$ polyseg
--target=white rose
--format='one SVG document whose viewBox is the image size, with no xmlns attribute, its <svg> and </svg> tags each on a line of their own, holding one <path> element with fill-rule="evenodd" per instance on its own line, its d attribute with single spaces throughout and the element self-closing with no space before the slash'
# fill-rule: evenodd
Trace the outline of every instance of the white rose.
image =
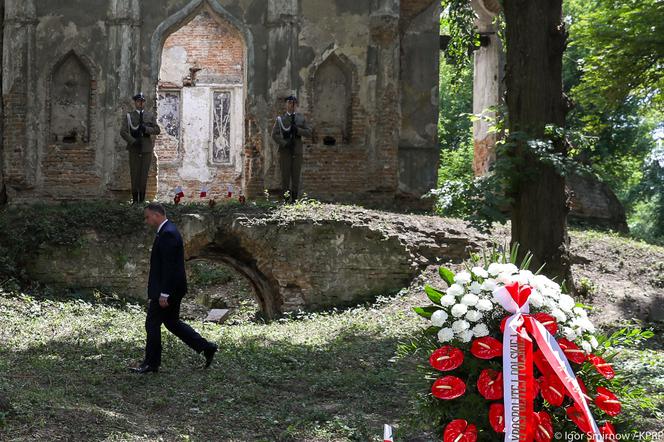
<svg viewBox="0 0 664 442">
<path fill-rule="evenodd" d="M 489 333 L 488 327 L 484 323 L 480 323 L 475 325 L 472 329 L 474 336 L 479 337 L 487 336 Z"/>
<path fill-rule="evenodd" d="M 482 313 L 476 310 L 470 310 L 466 313 L 465 317 L 468 321 L 472 322 L 476 322 L 482 319 L 483 315 Z"/>
<path fill-rule="evenodd" d="M 447 319 L 448 318 L 448 314 L 443 310 L 437 310 L 432 314 L 431 319 L 432 325 L 438 327 L 442 327 Z"/>
<path fill-rule="evenodd" d="M 472 306 L 476 305 L 479 300 L 479 297 L 474 294 L 470 293 L 465 295 L 461 298 L 461 303 L 468 306 Z"/>
<path fill-rule="evenodd" d="M 456 302 L 456 296 L 452 295 L 447 294 L 447 295 L 442 296 L 440 302 L 442 306 L 450 306 L 455 304 Z"/>
<path fill-rule="evenodd" d="M 462 342 L 466 343 L 471 341 L 473 337 L 473 333 L 474 334 L 472 330 L 465 330 L 459 334 L 459 337 Z"/>
<path fill-rule="evenodd" d="M 579 325 L 579 327 L 591 333 L 592 333 L 596 332 L 594 324 L 586 317 L 579 317 L 581 318 L 577 318 L 577 322 Z"/>
<path fill-rule="evenodd" d="M 482 290 L 487 291 L 493 292 L 497 286 L 496 280 L 492 279 L 487 279 L 482 283 L 481 288 Z"/>
<path fill-rule="evenodd" d="M 451 314 L 455 317 L 460 317 L 466 314 L 467 310 L 468 309 L 466 305 L 462 304 L 457 304 L 453 306 L 451 310 Z"/>
<path fill-rule="evenodd" d="M 470 325 L 467 321 L 463 320 L 457 320 L 452 323 L 452 330 L 458 334 L 465 330 L 469 329 Z"/>
<path fill-rule="evenodd" d="M 498 275 L 501 271 L 501 269 L 502 265 L 497 263 L 491 263 L 488 268 L 487 271 L 490 275 L 494 276 Z"/>
<path fill-rule="evenodd" d="M 571 312 L 575 305 L 575 303 L 574 299 L 570 296 L 565 294 L 561 294 L 559 298 L 558 303 L 561 309 L 566 312 Z"/>
<path fill-rule="evenodd" d="M 502 272 L 505 272 L 510 274 L 514 274 L 519 272 L 519 270 L 517 266 L 511 263 L 505 263 L 503 267 Z"/>
<path fill-rule="evenodd" d="M 598 342 L 594 335 L 593 337 L 592 334 L 589 338 L 589 342 L 590 342 L 592 348 L 595 349 L 599 346 Z"/>
<path fill-rule="evenodd" d="M 437 336 L 439 341 L 442 343 L 448 342 L 453 339 L 454 335 L 453 329 L 449 328 L 443 328 L 441 329 L 440 329 Z"/>
<path fill-rule="evenodd" d="M 488 299 L 480 299 L 477 304 L 476 308 L 481 311 L 489 311 L 493 309 L 493 305 L 491 301 Z"/>
<path fill-rule="evenodd" d="M 557 308 L 553 308 L 551 311 L 551 315 L 560 323 L 566 322 L 567 321 L 567 317 L 564 312 Z"/>
<path fill-rule="evenodd" d="M 528 299 L 529 299 L 529 301 L 530 305 L 536 308 L 540 308 L 544 304 L 544 300 L 543 298 L 539 292 L 535 290 L 534 289 Z"/>
<path fill-rule="evenodd" d="M 459 296 L 463 294 L 464 293 L 464 289 L 461 285 L 457 284 L 453 284 L 446 290 L 446 294 L 454 296 Z"/>
<path fill-rule="evenodd" d="M 581 346 L 585 353 L 589 354 L 591 353 L 593 348 L 590 342 L 584 340 L 584 341 L 581 342 Z"/>
<path fill-rule="evenodd" d="M 482 289 L 480 284 L 476 281 L 473 281 L 470 286 L 470 291 L 475 294 L 479 294 L 480 293 Z"/>
<path fill-rule="evenodd" d="M 473 267 L 471 270 L 473 274 L 481 278 L 488 278 L 488 273 L 484 268 L 480 267 Z"/>
</svg>

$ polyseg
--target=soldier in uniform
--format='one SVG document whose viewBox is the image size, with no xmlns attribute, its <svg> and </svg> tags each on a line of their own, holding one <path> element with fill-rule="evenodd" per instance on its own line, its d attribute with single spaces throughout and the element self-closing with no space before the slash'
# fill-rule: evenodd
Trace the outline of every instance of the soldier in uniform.
<svg viewBox="0 0 664 442">
<path fill-rule="evenodd" d="M 272 138 L 278 145 L 278 151 L 281 170 L 281 183 L 283 192 L 289 191 L 290 202 L 294 202 L 299 195 L 300 176 L 303 159 L 303 151 L 302 136 L 311 137 L 311 130 L 302 114 L 296 112 L 298 102 L 296 97 L 292 95 L 285 99 L 286 107 L 286 112 L 278 116 L 272 130 Z"/>
<path fill-rule="evenodd" d="M 126 114 L 122 121 L 121 137 L 127 142 L 127 149 L 129 152 L 129 159 L 131 182 L 132 199 L 133 203 L 137 203 L 145 201 L 147 181 L 151 162 L 154 144 L 154 137 L 160 133 L 160 129 L 156 121 L 155 115 L 151 112 L 144 109 L 145 103 L 145 97 L 142 92 L 133 96 L 135 106 L 136 110 Z"/>
</svg>

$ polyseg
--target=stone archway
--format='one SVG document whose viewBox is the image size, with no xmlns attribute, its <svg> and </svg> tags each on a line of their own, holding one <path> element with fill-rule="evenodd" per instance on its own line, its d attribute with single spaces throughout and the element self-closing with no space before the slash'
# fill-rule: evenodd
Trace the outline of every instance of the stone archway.
<svg viewBox="0 0 664 442">
<path fill-rule="evenodd" d="M 208 197 L 218 197 L 226 193 L 229 185 L 236 194 L 245 187 L 244 165 L 245 161 L 245 104 L 249 79 L 247 66 L 251 53 L 250 36 L 237 20 L 215 1 L 196 1 L 192 2 L 161 24 L 153 35 L 151 47 L 154 55 L 151 71 L 156 87 L 158 121 L 163 132 L 157 137 L 155 147 L 157 177 L 156 194 L 158 199 L 170 199 L 174 188 L 181 185 L 187 198 L 197 198 L 200 189 L 206 188 Z"/>
</svg>

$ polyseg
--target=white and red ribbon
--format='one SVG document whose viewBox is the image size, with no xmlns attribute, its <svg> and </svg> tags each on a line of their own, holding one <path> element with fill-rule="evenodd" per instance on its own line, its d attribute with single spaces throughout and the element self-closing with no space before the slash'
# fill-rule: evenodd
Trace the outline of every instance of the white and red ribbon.
<svg viewBox="0 0 664 442">
<path fill-rule="evenodd" d="M 593 417 L 574 373 L 562 350 L 555 339 L 538 320 L 529 315 L 528 297 L 530 293 L 530 287 L 515 284 L 494 289 L 493 295 L 503 308 L 512 314 L 506 321 L 503 337 L 503 384 L 505 428 L 505 442 L 528 442 L 533 440 L 532 425 L 527 425 L 532 413 L 532 387 L 534 383 L 532 368 L 532 336 L 556 375 L 560 379 L 574 401 L 582 411 L 595 436 L 595 440 L 603 440 L 601 433 Z"/>
</svg>

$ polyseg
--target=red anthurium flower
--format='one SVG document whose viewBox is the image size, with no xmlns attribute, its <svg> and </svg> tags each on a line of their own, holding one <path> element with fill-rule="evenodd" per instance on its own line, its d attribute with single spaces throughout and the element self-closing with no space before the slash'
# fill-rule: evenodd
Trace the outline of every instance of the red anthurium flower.
<svg viewBox="0 0 664 442">
<path fill-rule="evenodd" d="M 450 400 L 461 396 L 465 393 L 466 387 L 465 383 L 457 377 L 453 376 L 446 376 L 436 380 L 432 386 L 431 391 L 434 396 L 444 400 Z"/>
<path fill-rule="evenodd" d="M 581 349 L 575 344 L 567 339 L 562 338 L 557 341 L 562 350 L 569 361 L 579 364 L 583 363 L 586 359 L 586 356 L 583 350 Z"/>
<path fill-rule="evenodd" d="M 502 355 L 502 343 L 496 339 L 490 336 L 486 336 L 474 340 L 471 346 L 471 354 L 476 357 L 480 359 L 491 359 Z"/>
<path fill-rule="evenodd" d="M 544 313 L 537 313 L 531 316 L 543 325 L 550 334 L 555 335 L 558 330 L 558 325 L 554 317 L 548 314 Z"/>
<path fill-rule="evenodd" d="M 610 364 L 605 361 L 604 359 L 597 355 L 591 354 L 587 358 L 594 366 L 599 373 L 607 379 L 612 379 L 615 375 L 614 371 Z"/>
<path fill-rule="evenodd" d="M 611 423 L 610 422 L 606 422 L 601 428 L 600 426 L 600 431 L 605 441 L 611 441 L 616 440 L 616 436 L 615 429 Z"/>
<path fill-rule="evenodd" d="M 577 425 L 577 426 L 583 433 L 587 433 L 592 431 L 591 427 L 584 414 L 580 408 L 578 408 L 576 404 L 566 407 L 566 413 L 568 418 Z"/>
<path fill-rule="evenodd" d="M 535 398 L 540 392 L 541 390 L 541 385 L 545 377 L 543 376 L 539 376 L 541 377 L 536 378 L 534 384 L 534 390 L 533 392 Z"/>
<path fill-rule="evenodd" d="M 449 423 L 445 428 L 443 436 L 443 442 L 476 442 L 477 438 L 477 429 L 475 425 L 471 424 L 464 420 L 460 419 L 456 419 Z"/>
<path fill-rule="evenodd" d="M 518 305 L 520 307 L 524 305 L 531 293 L 531 287 L 527 285 L 522 285 L 517 282 L 513 283 L 505 286 L 505 287 L 510 294 L 512 298 Z"/>
<path fill-rule="evenodd" d="M 544 399 L 550 404 L 555 406 L 559 406 L 563 403 L 565 396 L 565 388 L 561 380 L 555 375 L 546 375 L 541 384 L 541 394 Z"/>
<path fill-rule="evenodd" d="M 607 389 L 603 387 L 597 387 L 597 396 L 595 399 L 595 404 L 610 416 L 615 416 L 621 412 L 621 403 L 613 393 Z"/>
<path fill-rule="evenodd" d="M 433 352 L 429 359 L 431 366 L 437 370 L 444 371 L 448 371 L 456 369 L 462 364 L 464 357 L 462 351 L 451 346 L 443 346 Z"/>
<path fill-rule="evenodd" d="M 533 413 L 535 429 L 535 442 L 550 442 L 554 436 L 552 420 L 548 413 L 544 411 L 539 412 L 535 412 Z"/>
<path fill-rule="evenodd" d="M 483 397 L 488 400 L 495 400 L 503 398 L 503 379 L 502 372 L 491 369 L 484 369 L 480 374 L 477 383 L 478 390 Z"/>
<path fill-rule="evenodd" d="M 553 370 L 542 352 L 539 349 L 533 353 L 533 360 L 536 366 L 542 375 L 546 375 L 553 374 Z"/>
<path fill-rule="evenodd" d="M 503 433 L 505 430 L 504 405 L 501 403 L 492 403 L 489 408 L 489 420 L 490 424 L 494 431 L 498 433 Z"/>
</svg>

